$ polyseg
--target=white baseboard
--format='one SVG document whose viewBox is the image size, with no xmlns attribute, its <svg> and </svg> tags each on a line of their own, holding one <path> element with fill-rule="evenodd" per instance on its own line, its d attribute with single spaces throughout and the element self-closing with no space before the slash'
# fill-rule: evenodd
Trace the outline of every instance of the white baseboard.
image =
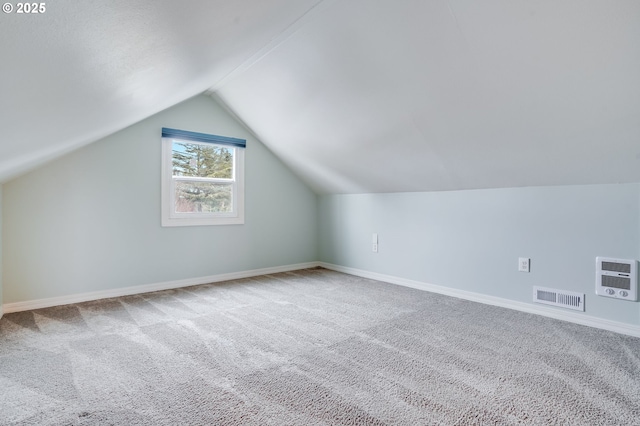
<svg viewBox="0 0 640 426">
<path fill-rule="evenodd" d="M 446 287 L 398 277 L 322 262 L 309 262 L 298 264 L 280 266 L 172 281 L 100 291 L 0 305 L 0 319 L 3 314 L 96 300 L 151 292 L 251 277 L 298 270 L 320 266 L 332 270 L 362 277 L 441 294 L 467 300 L 511 309 L 534 314 L 619 333 L 636 337 L 640 337 L 640 326 L 623 323 L 572 312 L 566 312 L 544 306 L 540 306 L 453 288 Z"/>
<path fill-rule="evenodd" d="M 328 263 L 320 262 L 319 266 L 332 270 L 362 277 L 441 294 L 467 300 L 511 309 L 534 314 L 583 325 L 615 332 L 640 338 L 640 326 L 623 323 L 572 312 L 566 312 L 551 308 L 472 292 L 402 278 Z"/>
<path fill-rule="evenodd" d="M 265 268 L 193 278 L 136 286 L 64 296 L 5 304 L 0 307 L 0 318 L 2 313 L 10 313 L 50 307 L 96 300 L 173 289 L 197 285 L 231 280 L 291 271 L 316 267 L 321 265 L 318 261 L 298 264 Z"/>
</svg>

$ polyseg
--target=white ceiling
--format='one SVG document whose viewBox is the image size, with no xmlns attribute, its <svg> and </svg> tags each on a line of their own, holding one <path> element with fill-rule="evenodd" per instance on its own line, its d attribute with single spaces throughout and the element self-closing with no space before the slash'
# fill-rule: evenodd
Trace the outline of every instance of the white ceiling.
<svg viewBox="0 0 640 426">
<path fill-rule="evenodd" d="M 45 2 L 46 12 L 40 15 L 0 14 L 0 127 L 2 134 L 0 145 L 0 183 L 51 159 L 108 135 L 200 93 L 221 81 L 310 10 L 319 0 L 135 0 L 56 0 Z"/>
<path fill-rule="evenodd" d="M 485 0 L 298 0 L 83 2 L 58 0 L 47 4 L 48 11 L 40 16 L 0 16 L 0 77 L 1 81 L 0 118 L 5 137 L 0 145 L 0 181 L 62 153 L 127 126 L 206 89 L 233 111 L 264 143 L 319 193 L 414 191 L 594 183 L 640 182 L 640 2 L 636 0 Z"/>
</svg>

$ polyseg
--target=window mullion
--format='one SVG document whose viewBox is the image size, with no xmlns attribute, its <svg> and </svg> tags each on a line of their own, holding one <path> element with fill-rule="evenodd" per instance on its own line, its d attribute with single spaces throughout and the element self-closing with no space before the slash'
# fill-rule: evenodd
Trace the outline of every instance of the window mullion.
<svg viewBox="0 0 640 426">
<path fill-rule="evenodd" d="M 187 176 L 175 176 L 175 175 L 171 177 L 177 181 L 186 181 L 203 182 L 207 182 L 223 184 L 230 184 L 234 183 L 234 179 L 218 178 L 199 177 Z"/>
</svg>

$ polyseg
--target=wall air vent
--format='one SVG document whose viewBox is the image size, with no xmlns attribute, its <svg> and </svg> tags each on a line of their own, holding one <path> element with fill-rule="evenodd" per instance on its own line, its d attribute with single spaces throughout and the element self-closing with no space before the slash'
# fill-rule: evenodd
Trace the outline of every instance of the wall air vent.
<svg viewBox="0 0 640 426">
<path fill-rule="evenodd" d="M 579 311 L 584 311 L 584 299 L 585 295 L 583 293 L 579 293 L 541 287 L 533 286 L 533 302 L 556 306 Z"/>
</svg>

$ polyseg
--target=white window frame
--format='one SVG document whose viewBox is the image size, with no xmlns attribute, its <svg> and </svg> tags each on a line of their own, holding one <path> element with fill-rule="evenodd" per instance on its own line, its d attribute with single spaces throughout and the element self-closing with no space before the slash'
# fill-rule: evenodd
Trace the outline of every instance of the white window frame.
<svg viewBox="0 0 640 426">
<path fill-rule="evenodd" d="M 197 142 L 173 137 L 162 137 L 162 163 L 161 214 L 162 218 L 161 223 L 163 227 L 184 226 L 233 225 L 244 224 L 244 149 L 237 147 L 221 144 Z M 233 150 L 233 167 L 234 175 L 232 179 L 225 179 L 173 176 L 173 142 L 211 146 L 217 146 Z M 175 212 L 175 182 L 181 180 L 231 184 L 232 200 L 233 205 L 232 212 L 216 213 L 205 212 L 201 213 L 181 213 Z"/>
</svg>

